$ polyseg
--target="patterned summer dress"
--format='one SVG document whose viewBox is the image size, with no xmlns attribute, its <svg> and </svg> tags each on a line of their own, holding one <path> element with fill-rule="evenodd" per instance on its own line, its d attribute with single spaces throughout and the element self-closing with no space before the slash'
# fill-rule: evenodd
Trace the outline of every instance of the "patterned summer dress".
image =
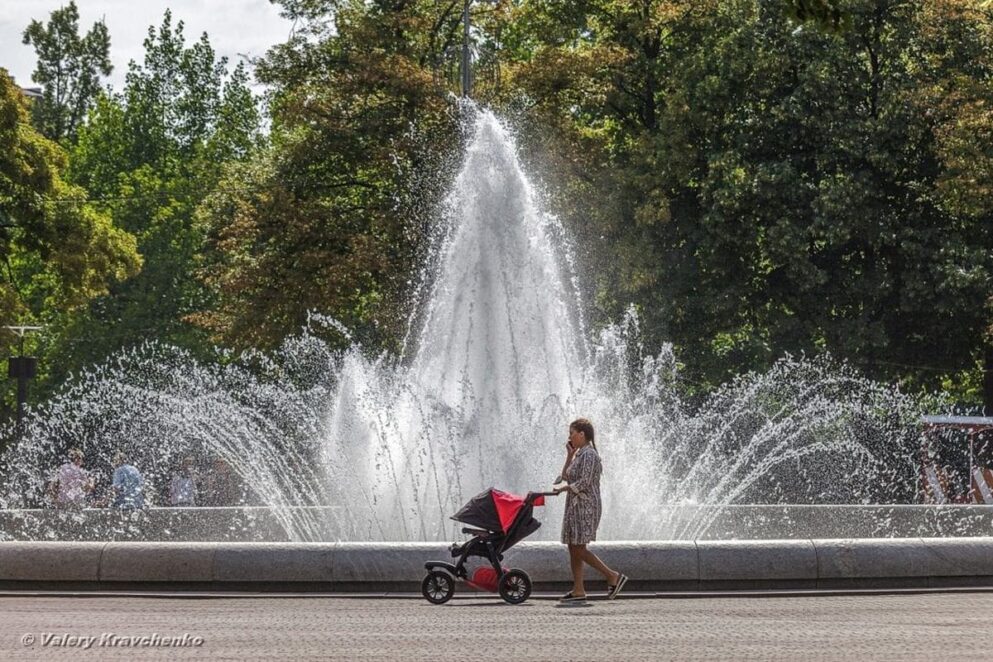
<svg viewBox="0 0 993 662">
<path fill-rule="evenodd" d="M 563 520 L 561 539 L 562 544 L 585 544 L 596 540 L 596 533 L 601 515 L 602 505 L 600 491 L 600 479 L 602 468 L 600 457 L 592 445 L 586 445 L 576 452 L 561 479 L 565 479 L 569 484 Z"/>
</svg>

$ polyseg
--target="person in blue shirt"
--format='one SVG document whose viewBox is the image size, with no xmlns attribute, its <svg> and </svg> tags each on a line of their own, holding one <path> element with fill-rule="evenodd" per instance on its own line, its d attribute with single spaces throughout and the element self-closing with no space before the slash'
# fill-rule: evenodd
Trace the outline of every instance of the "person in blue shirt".
<svg viewBox="0 0 993 662">
<path fill-rule="evenodd" d="M 112 507 L 123 509 L 144 509 L 144 480 L 138 469 L 131 464 L 127 463 L 125 455 L 120 451 L 115 454 L 113 461 L 114 471 L 112 477 L 112 485 L 113 495 Z"/>
</svg>

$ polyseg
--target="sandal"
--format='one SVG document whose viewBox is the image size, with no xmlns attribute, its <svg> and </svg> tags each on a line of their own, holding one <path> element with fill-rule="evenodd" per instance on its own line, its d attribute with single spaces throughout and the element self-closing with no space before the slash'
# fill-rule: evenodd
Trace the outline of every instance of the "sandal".
<svg viewBox="0 0 993 662">
<path fill-rule="evenodd" d="M 571 591 L 559 598 L 559 603 L 584 602 L 588 599 L 586 595 L 578 596 L 574 596 Z"/>
<path fill-rule="evenodd" d="M 626 575 L 620 573 L 616 585 L 608 585 L 608 593 L 606 599 L 611 600 L 615 599 L 620 593 L 629 579 Z"/>
</svg>

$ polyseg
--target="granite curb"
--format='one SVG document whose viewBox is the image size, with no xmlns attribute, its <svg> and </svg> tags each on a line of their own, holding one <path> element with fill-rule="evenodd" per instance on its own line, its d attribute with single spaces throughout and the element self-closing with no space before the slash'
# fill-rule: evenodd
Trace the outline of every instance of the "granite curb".
<svg viewBox="0 0 993 662">
<path fill-rule="evenodd" d="M 0 543 L 0 585 L 67 583 L 100 585 L 173 584 L 210 586 L 315 585 L 333 591 L 416 589 L 423 577 L 425 560 L 450 560 L 447 543 L 354 543 L 6 542 Z M 708 541 L 624 541 L 595 543 L 590 546 L 608 565 L 621 569 L 630 577 L 632 590 L 659 588 L 681 589 L 814 588 L 890 586 L 956 586 L 993 584 L 993 537 L 975 538 L 831 539 Z M 505 565 L 526 569 L 537 586 L 555 586 L 569 582 L 568 559 L 562 544 L 548 542 L 524 542 L 506 553 Z M 588 579 L 600 579 L 589 570 Z"/>
</svg>

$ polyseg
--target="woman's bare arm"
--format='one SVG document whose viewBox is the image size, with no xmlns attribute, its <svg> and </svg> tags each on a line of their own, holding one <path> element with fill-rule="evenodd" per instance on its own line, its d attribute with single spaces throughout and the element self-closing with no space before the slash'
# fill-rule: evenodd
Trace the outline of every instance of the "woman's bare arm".
<svg viewBox="0 0 993 662">
<path fill-rule="evenodd" d="M 564 463 L 563 467 L 559 475 L 553 483 L 559 483 L 565 480 L 566 472 L 573 459 L 575 452 L 576 451 L 569 446 L 567 452 L 567 456 Z"/>
</svg>

